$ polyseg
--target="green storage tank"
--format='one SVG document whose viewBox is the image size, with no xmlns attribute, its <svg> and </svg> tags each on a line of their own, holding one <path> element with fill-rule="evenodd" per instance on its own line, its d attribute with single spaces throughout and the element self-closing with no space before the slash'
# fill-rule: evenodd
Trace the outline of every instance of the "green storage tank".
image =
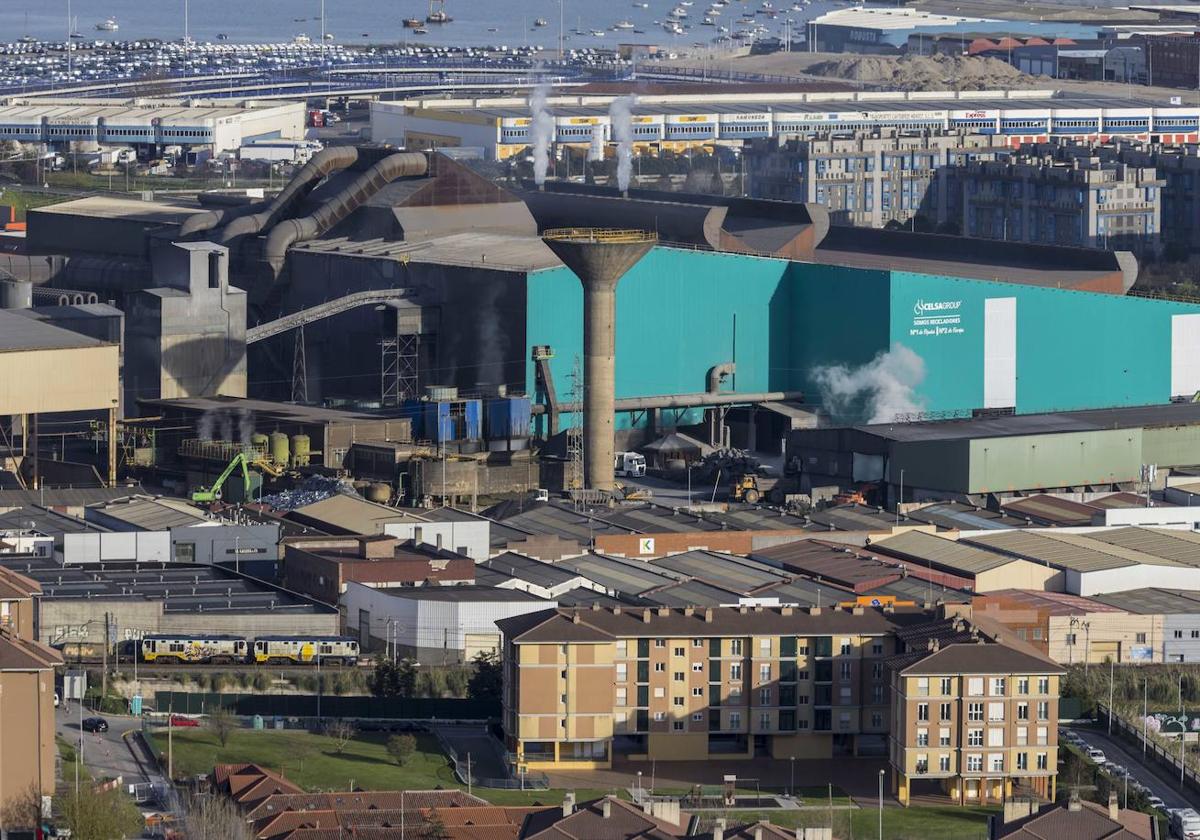
<svg viewBox="0 0 1200 840">
<path fill-rule="evenodd" d="M 297 434 L 292 436 L 291 440 L 293 465 L 297 467 L 309 465 L 311 448 L 311 444 L 309 436 L 302 434 Z"/>
</svg>

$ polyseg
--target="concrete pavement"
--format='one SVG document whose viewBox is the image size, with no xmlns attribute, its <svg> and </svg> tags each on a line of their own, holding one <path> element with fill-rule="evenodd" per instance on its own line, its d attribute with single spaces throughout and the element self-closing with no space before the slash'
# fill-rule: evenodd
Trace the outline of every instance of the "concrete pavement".
<svg viewBox="0 0 1200 840">
<path fill-rule="evenodd" d="M 1197 797 L 1192 791 L 1180 787 L 1178 776 L 1171 774 L 1169 770 L 1148 756 L 1143 764 L 1141 748 L 1120 739 L 1115 735 L 1109 736 L 1105 727 L 1069 727 L 1090 745 L 1103 751 L 1107 760 L 1122 765 L 1131 772 L 1132 777 L 1150 789 L 1151 793 L 1161 798 L 1168 808 L 1200 808 Z M 1122 784 L 1117 784 L 1117 789 L 1122 790 Z"/>
</svg>

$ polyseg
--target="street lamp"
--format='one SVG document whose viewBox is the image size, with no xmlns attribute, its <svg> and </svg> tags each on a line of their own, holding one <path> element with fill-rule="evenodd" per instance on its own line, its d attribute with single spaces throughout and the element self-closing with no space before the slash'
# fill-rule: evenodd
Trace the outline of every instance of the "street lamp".
<svg viewBox="0 0 1200 840">
<path fill-rule="evenodd" d="M 794 796 L 794 780 L 795 756 L 791 755 L 789 760 L 790 766 L 789 789 L 789 796 Z"/>
<path fill-rule="evenodd" d="M 878 840 L 883 840 L 883 799 L 884 781 L 885 769 L 879 769 L 879 814 L 878 823 L 879 827 L 878 836 Z"/>
</svg>

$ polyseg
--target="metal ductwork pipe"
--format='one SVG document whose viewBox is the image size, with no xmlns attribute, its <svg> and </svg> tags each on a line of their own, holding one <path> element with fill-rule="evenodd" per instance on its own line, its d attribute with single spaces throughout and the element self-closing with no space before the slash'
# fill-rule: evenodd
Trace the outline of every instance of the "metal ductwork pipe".
<svg viewBox="0 0 1200 840">
<path fill-rule="evenodd" d="M 228 223 L 216 239 L 219 244 L 227 245 L 236 238 L 256 234 L 272 225 L 315 185 L 330 174 L 347 168 L 358 160 L 359 150 L 352 146 L 334 146 L 318 152 L 264 208 L 251 214 L 240 215 Z"/>
<path fill-rule="evenodd" d="M 715 394 L 709 392 L 689 394 L 681 394 L 619 399 L 614 401 L 614 412 L 624 412 L 657 409 L 682 409 L 771 402 L 803 402 L 805 392 L 797 391 L 777 391 L 775 392 L 749 392 L 745 393 L 727 392 Z M 559 403 L 558 410 L 562 412 L 574 412 L 587 408 L 574 403 Z M 532 413 L 536 415 L 545 413 L 547 406 L 535 403 L 531 408 Z"/>
<path fill-rule="evenodd" d="M 543 233 L 543 241 L 582 282 L 584 297 L 583 325 L 584 329 L 584 470 L 586 486 L 591 489 L 612 490 L 614 485 L 615 343 L 615 298 L 618 281 L 658 242 L 656 235 L 647 231 L 588 228 L 550 230 Z"/>
<path fill-rule="evenodd" d="M 273 281 L 278 279 L 283 269 L 287 251 L 294 244 L 316 238 L 331 229 L 389 183 L 399 178 L 425 175 L 428 170 L 428 159 L 424 153 L 395 153 L 384 158 L 369 168 L 344 189 L 330 198 L 311 215 L 303 218 L 283 220 L 273 227 L 267 237 L 263 252 L 264 258 L 270 267 Z"/>
<path fill-rule="evenodd" d="M 713 394 L 720 392 L 721 382 L 728 376 L 733 375 L 736 371 L 736 364 L 732 362 L 728 362 L 722 364 L 716 365 L 709 369 L 707 376 L 707 392 Z"/>
<path fill-rule="evenodd" d="M 235 219 L 263 209 L 267 206 L 267 202 L 255 202 L 239 207 L 221 208 L 198 213 L 188 217 L 181 225 L 178 234 L 181 239 L 214 229 Z"/>
</svg>

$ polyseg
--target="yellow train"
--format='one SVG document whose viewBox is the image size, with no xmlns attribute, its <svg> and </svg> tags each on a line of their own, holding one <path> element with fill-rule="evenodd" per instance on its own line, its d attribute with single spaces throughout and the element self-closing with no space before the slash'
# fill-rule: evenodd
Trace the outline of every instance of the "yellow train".
<svg viewBox="0 0 1200 840">
<path fill-rule="evenodd" d="M 320 663 L 356 665 L 359 657 L 359 642 L 352 637 L 338 636 L 262 636 L 255 639 L 253 644 L 252 661 L 260 663 L 285 664 L 293 663 L 310 664 Z"/>
<path fill-rule="evenodd" d="M 216 634 L 201 636 L 177 634 L 146 635 L 141 641 L 141 659 L 146 662 L 170 661 L 197 664 L 246 662 L 249 642 L 243 637 Z"/>
<path fill-rule="evenodd" d="M 140 659 L 145 662 L 171 662 L 189 664 L 232 663 L 290 664 L 313 665 L 320 663 L 334 665 L 356 665 L 359 658 L 359 642 L 352 637 L 338 636 L 261 636 L 250 640 L 244 637 L 225 635 L 154 634 L 143 637 L 140 646 Z"/>
</svg>

